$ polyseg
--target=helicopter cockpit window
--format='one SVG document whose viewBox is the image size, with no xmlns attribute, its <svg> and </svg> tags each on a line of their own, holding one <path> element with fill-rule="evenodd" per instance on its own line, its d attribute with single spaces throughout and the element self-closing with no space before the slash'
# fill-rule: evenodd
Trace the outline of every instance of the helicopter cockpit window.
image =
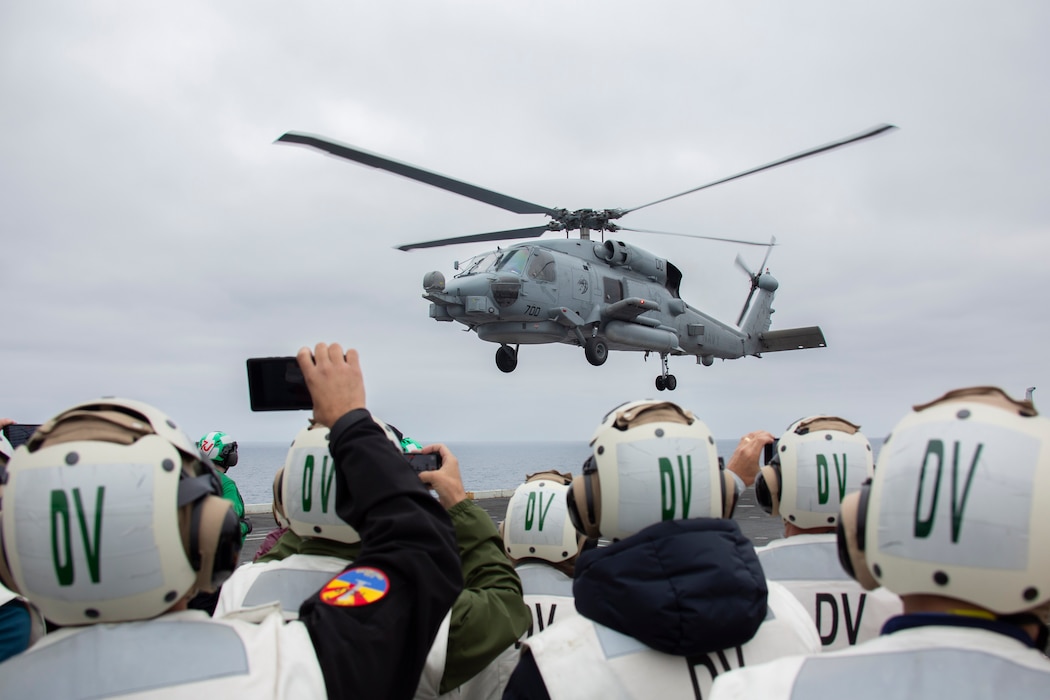
<svg viewBox="0 0 1050 700">
<path fill-rule="evenodd" d="M 517 248 L 498 262 L 496 269 L 502 272 L 509 272 L 520 276 L 524 270 L 529 254 L 528 249 Z"/>
<path fill-rule="evenodd" d="M 537 281 L 554 282 L 556 278 L 555 276 L 556 266 L 555 260 L 552 254 L 548 251 L 541 248 L 536 248 L 530 260 L 526 273 L 529 278 Z"/>
<path fill-rule="evenodd" d="M 475 256 L 462 265 L 463 271 L 456 275 L 458 277 L 466 276 L 485 272 L 492 268 L 499 260 L 502 253 L 501 251 L 493 251 Z"/>
</svg>

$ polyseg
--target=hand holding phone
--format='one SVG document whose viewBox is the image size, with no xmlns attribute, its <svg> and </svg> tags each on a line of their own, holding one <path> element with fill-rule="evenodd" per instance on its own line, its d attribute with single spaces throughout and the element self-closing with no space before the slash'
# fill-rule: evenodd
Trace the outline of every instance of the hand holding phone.
<svg viewBox="0 0 1050 700">
<path fill-rule="evenodd" d="M 357 350 L 351 349 L 345 350 L 338 344 L 317 343 L 312 356 L 307 347 L 300 348 L 297 359 L 313 401 L 314 420 L 323 425 L 330 427 L 342 416 L 353 410 L 366 407 L 363 378 Z"/>
<path fill-rule="evenodd" d="M 440 503 L 444 508 L 449 509 L 466 498 L 466 492 L 463 485 L 457 458 L 445 444 L 427 445 L 424 449 L 424 454 L 439 454 L 440 469 L 425 471 L 420 471 L 418 475 L 421 481 L 436 492 Z"/>
<path fill-rule="evenodd" d="M 416 472 L 422 472 L 440 469 L 442 465 L 441 461 L 440 454 L 436 452 L 429 453 L 417 452 L 405 453 L 404 455 L 409 463 Z"/>
<path fill-rule="evenodd" d="M 272 357 L 247 359 L 247 366 L 250 406 L 252 411 L 313 410 L 315 421 L 330 427 L 339 417 L 352 410 L 365 407 L 365 393 L 357 351 L 352 349 L 345 352 L 339 344 L 316 344 L 313 354 L 307 347 L 301 348 L 296 357 Z"/>
</svg>

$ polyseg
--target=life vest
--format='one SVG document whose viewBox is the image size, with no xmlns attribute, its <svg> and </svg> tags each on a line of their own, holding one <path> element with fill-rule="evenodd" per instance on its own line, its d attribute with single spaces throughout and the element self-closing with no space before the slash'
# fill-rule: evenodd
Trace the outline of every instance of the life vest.
<svg viewBox="0 0 1050 700">
<path fill-rule="evenodd" d="M 135 698 L 236 697 L 257 695 L 293 700 L 327 697 L 325 683 L 307 628 L 298 622 L 286 623 L 275 610 L 258 623 L 209 618 L 204 612 L 192 610 L 165 614 L 151 620 L 62 629 L 45 637 L 41 642 L 0 666 L 0 684 L 5 700 L 28 698 L 94 698 L 116 696 Z"/>
<path fill-rule="evenodd" d="M 838 558 L 835 534 L 803 534 L 777 540 L 764 547 L 755 549 L 768 580 L 780 582 L 798 599 L 813 620 L 821 640 L 823 651 L 843 648 L 878 637 L 883 624 L 891 617 L 902 613 L 902 604 L 899 596 L 883 588 L 867 591 L 843 570 Z"/>
<path fill-rule="evenodd" d="M 886 700 L 894 698 L 950 698 L 954 700 L 974 700 L 993 697 L 1014 700 L 1045 699 L 1050 685 L 1050 662 L 1043 653 L 1005 635 L 983 629 L 969 629 L 956 626 L 926 626 L 898 631 L 847 649 L 807 657 L 787 658 L 719 677 L 711 697 L 717 700 L 824 700 L 838 700 L 844 696 L 854 700 Z"/>
<path fill-rule="evenodd" d="M 524 642 L 531 652 L 552 700 L 601 697 L 607 700 L 614 698 L 707 698 L 715 677 L 733 669 L 769 661 L 786 655 L 816 653 L 821 647 L 813 626 L 804 609 L 784 587 L 770 581 L 767 617 L 751 640 L 741 646 L 690 656 L 676 656 L 655 651 L 633 638 L 580 616 L 569 618 Z"/>
</svg>

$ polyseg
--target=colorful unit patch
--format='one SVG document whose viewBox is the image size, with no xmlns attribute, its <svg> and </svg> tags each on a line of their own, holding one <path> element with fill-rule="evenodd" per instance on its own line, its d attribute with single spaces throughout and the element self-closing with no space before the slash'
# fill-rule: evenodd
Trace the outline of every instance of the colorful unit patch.
<svg viewBox="0 0 1050 700">
<path fill-rule="evenodd" d="M 377 569 L 369 567 L 357 567 L 345 571 L 327 583 L 320 591 L 320 599 L 327 604 L 335 606 L 347 606 L 351 607 L 367 605 L 379 601 L 388 593 L 390 585 L 388 578 L 385 573 Z"/>
</svg>

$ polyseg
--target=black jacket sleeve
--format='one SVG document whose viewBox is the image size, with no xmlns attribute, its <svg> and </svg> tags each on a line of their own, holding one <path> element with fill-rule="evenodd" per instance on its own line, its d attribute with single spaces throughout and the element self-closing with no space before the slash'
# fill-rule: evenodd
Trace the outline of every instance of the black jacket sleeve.
<svg viewBox="0 0 1050 700">
<path fill-rule="evenodd" d="M 450 518 L 367 412 L 361 408 L 342 417 L 331 430 L 330 450 L 337 466 L 335 481 L 337 513 L 361 534 L 361 554 L 346 571 L 363 568 L 378 570 L 386 579 L 385 593 L 382 585 L 370 585 L 365 599 L 348 594 L 339 596 L 339 586 L 330 584 L 302 604 L 299 617 L 309 631 L 330 697 L 412 698 L 429 650 L 439 626 L 462 587 L 459 557 Z"/>
</svg>

